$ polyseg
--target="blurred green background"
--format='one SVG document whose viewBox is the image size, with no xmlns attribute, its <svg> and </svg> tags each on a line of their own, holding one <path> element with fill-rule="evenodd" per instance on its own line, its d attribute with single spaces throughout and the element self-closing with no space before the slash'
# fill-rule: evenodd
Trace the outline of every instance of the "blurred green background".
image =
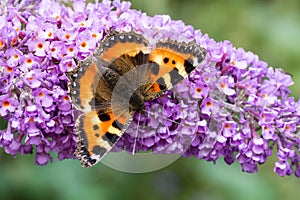
<svg viewBox="0 0 300 200">
<path fill-rule="evenodd" d="M 216 200 L 261 200 L 277 200 L 281 199 L 290 200 L 299 199 L 300 193 L 300 180 L 293 177 L 280 177 L 273 173 L 273 167 L 276 157 L 269 159 L 267 163 L 259 167 L 259 172 L 255 174 L 241 173 L 241 167 L 236 163 L 228 167 L 221 158 L 216 165 L 196 159 L 179 159 L 171 165 L 159 171 L 143 174 L 130 174 L 116 171 L 101 164 L 89 169 L 84 169 L 80 167 L 79 161 L 73 160 L 57 161 L 44 167 L 34 165 L 34 160 L 33 156 L 28 155 L 15 159 L 11 156 L 6 154 L 0 148 L 0 200 L 21 199 L 56 199 L 60 200 L 95 199 L 180 199 L 195 200 L 199 199 Z M 149 15 L 162 14 L 168 14 L 174 19 L 182 19 L 186 24 L 190 24 L 208 34 L 217 41 L 229 40 L 237 47 L 241 47 L 257 54 L 271 66 L 281 68 L 293 75 L 293 79 L 296 83 L 292 88 L 292 95 L 298 99 L 300 95 L 300 37 L 300 1 L 296 0 L 281 1 L 277 0 L 229 0 L 225 1 L 197 0 L 184 1 L 180 0 L 135 0 L 131 3 L 133 8 L 140 9 Z"/>
</svg>

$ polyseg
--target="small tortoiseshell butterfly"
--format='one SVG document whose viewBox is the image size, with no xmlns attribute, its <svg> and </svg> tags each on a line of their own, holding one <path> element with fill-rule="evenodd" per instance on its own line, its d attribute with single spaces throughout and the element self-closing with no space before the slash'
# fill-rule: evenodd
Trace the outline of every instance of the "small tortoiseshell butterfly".
<svg viewBox="0 0 300 200">
<path fill-rule="evenodd" d="M 71 82 L 70 87 L 70 91 L 72 98 L 72 102 L 75 108 L 83 112 L 77 119 L 76 124 L 76 131 L 78 136 L 77 149 L 75 153 L 76 157 L 80 160 L 83 167 L 88 167 L 97 163 L 114 145 L 122 135 L 130 123 L 135 112 L 144 113 L 144 102 L 158 97 L 181 81 L 186 77 L 203 61 L 206 54 L 206 50 L 197 45 L 195 41 L 187 43 L 169 39 L 165 40 L 161 40 L 153 44 L 141 35 L 134 32 L 111 32 L 99 45 L 94 55 L 84 60 L 79 62 L 75 70 L 67 74 Z"/>
</svg>

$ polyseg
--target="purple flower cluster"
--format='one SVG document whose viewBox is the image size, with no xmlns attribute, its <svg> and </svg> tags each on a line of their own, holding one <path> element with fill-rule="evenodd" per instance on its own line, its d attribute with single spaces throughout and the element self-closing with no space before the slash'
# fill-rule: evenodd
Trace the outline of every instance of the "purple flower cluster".
<svg viewBox="0 0 300 200">
<path fill-rule="evenodd" d="M 263 164 L 272 153 L 273 149 L 277 148 L 278 160 L 275 164 L 274 171 L 281 176 L 294 174 L 300 178 L 299 155 L 300 139 L 298 131 L 300 111 L 300 103 L 289 97 L 290 92 L 288 88 L 293 84 L 291 77 L 281 70 L 268 67 L 267 63 L 260 61 L 257 55 L 239 48 L 235 49 L 229 41 L 217 42 L 205 35 L 180 21 L 171 20 L 169 16 L 161 15 L 150 17 L 139 11 L 130 9 L 130 3 L 126 2 L 104 0 L 100 3 L 86 3 L 82 0 L 74 0 L 71 8 L 51 0 L 32 1 L 28 0 L 18 1 L 11 0 L 1 4 L 0 33 L 0 117 L 8 121 L 7 129 L 0 131 L 0 147 L 4 148 L 6 153 L 14 155 L 21 154 L 36 153 L 36 164 L 44 165 L 53 160 L 50 154 L 57 151 L 59 159 L 73 158 L 73 153 L 76 148 L 76 136 L 74 132 L 74 116 L 68 92 L 68 80 L 65 74 L 76 66 L 74 58 L 83 59 L 93 53 L 97 45 L 110 30 L 123 31 L 133 30 L 155 40 L 163 38 L 182 40 L 194 40 L 207 50 L 207 59 L 186 79 L 160 98 L 146 103 L 147 116 L 136 114 L 132 123 L 116 146 L 127 151 L 151 151 L 155 153 L 175 153 L 215 162 L 218 158 L 223 157 L 226 163 L 231 164 L 235 161 L 240 163 L 243 171 L 250 173 L 256 172 L 259 164 Z"/>
</svg>

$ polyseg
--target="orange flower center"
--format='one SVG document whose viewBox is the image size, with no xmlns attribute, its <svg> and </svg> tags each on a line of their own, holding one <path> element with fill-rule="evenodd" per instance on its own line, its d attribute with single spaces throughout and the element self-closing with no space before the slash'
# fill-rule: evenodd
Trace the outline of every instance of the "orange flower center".
<svg viewBox="0 0 300 200">
<path fill-rule="evenodd" d="M 31 81 L 34 80 L 34 77 L 32 76 L 27 79 Z"/>
<path fill-rule="evenodd" d="M 87 45 L 87 43 L 86 42 L 82 42 L 81 45 L 84 49 Z"/>
<path fill-rule="evenodd" d="M 212 102 L 208 102 L 207 101 L 206 106 L 212 106 Z"/>
<path fill-rule="evenodd" d="M 64 100 L 67 101 L 69 101 L 69 97 L 68 96 L 64 96 Z"/>
<path fill-rule="evenodd" d="M 17 38 L 16 37 L 14 38 L 13 39 L 11 43 L 13 45 L 17 43 Z"/>
<path fill-rule="evenodd" d="M 70 34 L 66 34 L 65 37 L 67 39 L 71 38 L 70 37 Z"/>
<path fill-rule="evenodd" d="M 43 44 L 42 43 L 38 43 L 37 46 L 40 50 L 41 49 L 43 48 Z"/>
<path fill-rule="evenodd" d="M 3 107 L 9 107 L 10 106 L 10 102 L 8 101 L 4 101 L 2 104 Z"/>
<path fill-rule="evenodd" d="M 32 63 L 32 59 L 30 58 L 29 57 L 26 61 L 27 64 L 31 64 Z"/>
<path fill-rule="evenodd" d="M 7 66 L 6 69 L 7 72 L 10 73 L 13 71 L 11 67 Z"/>
<path fill-rule="evenodd" d="M 226 87 L 226 84 L 225 83 L 221 83 L 221 87 L 224 88 Z"/>
<path fill-rule="evenodd" d="M 70 61 L 67 65 L 67 67 L 71 68 L 72 67 L 72 63 Z"/>
<path fill-rule="evenodd" d="M 225 124 L 224 128 L 225 127 L 227 129 L 231 128 L 230 127 L 230 125 L 229 124 Z"/>
<path fill-rule="evenodd" d="M 290 126 L 288 125 L 286 125 L 285 130 L 289 131 L 290 130 Z"/>
</svg>

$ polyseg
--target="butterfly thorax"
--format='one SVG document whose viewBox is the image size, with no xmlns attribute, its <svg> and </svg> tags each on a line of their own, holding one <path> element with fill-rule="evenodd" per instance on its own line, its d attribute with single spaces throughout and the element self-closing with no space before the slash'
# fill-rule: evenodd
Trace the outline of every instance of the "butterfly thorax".
<svg viewBox="0 0 300 200">
<path fill-rule="evenodd" d="M 138 90 L 135 90 L 130 98 L 129 103 L 129 110 L 132 114 L 133 113 L 136 111 L 144 115 L 145 113 L 145 108 L 144 104 L 145 100 L 145 96 L 140 88 L 136 89 Z"/>
</svg>

